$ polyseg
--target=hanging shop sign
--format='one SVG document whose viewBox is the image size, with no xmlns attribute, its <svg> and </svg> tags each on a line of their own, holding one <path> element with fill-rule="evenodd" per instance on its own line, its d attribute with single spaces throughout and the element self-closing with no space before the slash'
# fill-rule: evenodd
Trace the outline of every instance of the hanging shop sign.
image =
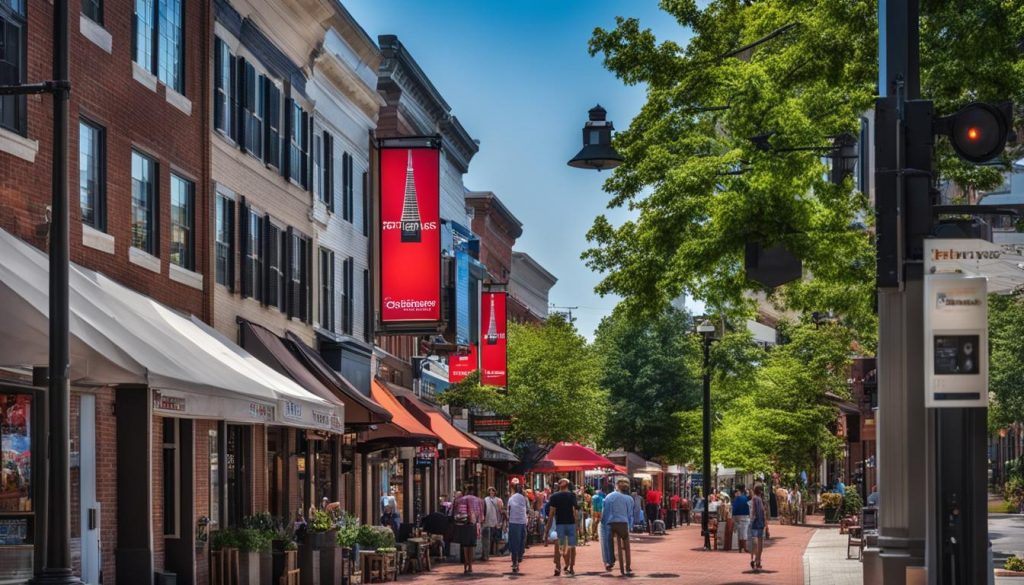
<svg viewBox="0 0 1024 585">
<path fill-rule="evenodd" d="M 449 383 L 453 384 L 462 380 L 479 368 L 476 344 L 470 344 L 468 353 L 464 354 L 456 354 L 449 356 L 449 362 L 448 366 L 449 374 Z"/>
<path fill-rule="evenodd" d="M 503 433 L 508 431 L 511 426 L 511 419 L 508 417 L 485 415 L 472 415 L 470 421 L 472 431 L 474 434 L 487 433 Z"/>
<path fill-rule="evenodd" d="M 380 318 L 382 331 L 433 331 L 441 320 L 441 241 L 440 218 L 440 140 L 432 137 L 382 141 L 379 149 L 380 165 Z"/>
<path fill-rule="evenodd" d="M 987 281 L 982 277 L 970 277 L 959 274 L 926 274 L 925 279 L 925 313 L 924 317 L 925 341 L 925 393 L 926 407 L 942 408 L 988 407 Z"/>
<path fill-rule="evenodd" d="M 481 350 L 481 384 L 502 387 L 507 386 L 507 342 L 506 338 L 507 328 L 507 292 L 487 291 L 482 294 L 481 303 L 481 337 L 480 342 Z"/>
<path fill-rule="evenodd" d="M 471 316 L 470 307 L 470 255 L 463 249 L 457 249 L 455 255 L 455 340 L 458 345 L 468 345 L 470 341 Z"/>
<path fill-rule="evenodd" d="M 420 446 L 417 450 L 414 463 L 416 466 L 423 467 L 432 465 L 437 458 L 438 454 L 437 448 L 432 446 Z"/>
</svg>

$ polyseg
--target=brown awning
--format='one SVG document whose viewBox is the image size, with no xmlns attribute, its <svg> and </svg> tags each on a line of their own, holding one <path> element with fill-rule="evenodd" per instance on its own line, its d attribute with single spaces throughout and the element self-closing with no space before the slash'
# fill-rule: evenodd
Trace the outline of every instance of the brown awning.
<svg viewBox="0 0 1024 585">
<path fill-rule="evenodd" d="M 359 427 L 386 423 L 392 421 L 392 416 L 386 409 L 369 397 L 360 392 L 343 376 L 329 365 L 316 350 L 310 347 L 296 335 L 288 331 L 286 338 L 297 357 L 323 384 L 330 388 L 336 388 L 341 394 L 346 406 L 345 417 L 345 424 Z"/>
</svg>

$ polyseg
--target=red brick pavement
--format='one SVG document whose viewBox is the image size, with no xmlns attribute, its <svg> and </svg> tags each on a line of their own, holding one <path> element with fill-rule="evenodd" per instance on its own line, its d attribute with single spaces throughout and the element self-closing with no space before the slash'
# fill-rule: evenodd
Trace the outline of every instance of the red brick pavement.
<svg viewBox="0 0 1024 585">
<path fill-rule="evenodd" d="M 631 541 L 633 578 L 619 576 L 617 567 L 610 573 L 604 571 L 599 544 L 593 543 L 577 548 L 576 576 L 553 577 L 553 548 L 534 545 L 528 549 L 519 575 L 512 575 L 508 556 L 493 558 L 487 562 L 475 562 L 473 575 L 463 575 L 461 563 L 437 563 L 431 572 L 417 575 L 402 575 L 399 581 L 413 585 L 437 585 L 464 582 L 500 583 L 505 582 L 527 585 L 541 584 L 550 585 L 610 585 L 620 580 L 635 585 L 671 585 L 684 584 L 719 585 L 803 585 L 803 552 L 813 533 L 813 528 L 771 524 L 770 531 L 772 538 L 767 541 L 763 557 L 763 570 L 759 573 L 752 572 L 749 566 L 749 556 L 735 551 L 703 552 L 699 524 L 670 530 L 666 536 L 633 535 Z"/>
</svg>

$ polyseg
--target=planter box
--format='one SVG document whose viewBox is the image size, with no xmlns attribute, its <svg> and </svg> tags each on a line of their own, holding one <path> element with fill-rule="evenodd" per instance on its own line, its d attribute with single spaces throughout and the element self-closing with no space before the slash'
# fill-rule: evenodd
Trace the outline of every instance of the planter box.
<svg viewBox="0 0 1024 585">
<path fill-rule="evenodd" d="M 826 524 L 838 524 L 842 516 L 842 508 L 824 508 L 824 520 Z"/>
<path fill-rule="evenodd" d="M 239 552 L 239 585 L 262 585 L 261 580 L 261 572 L 260 553 L 256 552 Z"/>
<path fill-rule="evenodd" d="M 1024 585 L 1024 572 L 1010 571 L 1003 569 L 997 569 L 994 571 L 995 577 L 995 585 Z"/>
</svg>

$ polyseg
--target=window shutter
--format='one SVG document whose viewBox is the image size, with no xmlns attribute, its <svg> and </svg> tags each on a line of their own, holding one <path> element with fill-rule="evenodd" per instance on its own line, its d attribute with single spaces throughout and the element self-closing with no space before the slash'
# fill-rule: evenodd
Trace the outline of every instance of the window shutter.
<svg viewBox="0 0 1024 585">
<path fill-rule="evenodd" d="M 365 341 L 369 342 L 371 339 L 371 319 L 372 317 L 370 293 L 370 277 L 369 270 L 363 269 L 363 336 Z"/>
<path fill-rule="evenodd" d="M 369 235 L 370 228 L 371 206 L 371 200 L 369 190 L 368 172 L 363 172 L 361 185 L 362 191 L 363 214 L 362 215 L 362 229 L 363 235 Z"/>
<path fill-rule="evenodd" d="M 271 231 L 272 227 L 269 214 L 265 214 L 262 219 L 261 224 L 262 230 L 260 255 L 261 283 L 261 293 L 260 297 L 265 305 L 272 305 L 270 297 L 270 290 L 272 285 L 270 267 L 271 263 L 272 247 L 277 244 L 273 240 Z"/>
<path fill-rule="evenodd" d="M 335 212 L 335 201 L 333 155 L 333 138 L 331 134 L 325 131 L 323 135 L 324 161 L 323 159 L 324 171 L 324 187 L 328 208 L 331 212 Z"/>
<path fill-rule="evenodd" d="M 221 76 L 223 43 L 219 38 L 215 37 L 215 41 L 214 54 L 215 58 L 214 73 L 215 88 L 214 97 L 215 104 L 214 113 L 214 127 L 220 129 L 224 130 L 224 117 L 226 113 L 224 111 L 224 105 L 221 100 L 220 95 L 224 89 L 223 86 L 224 81 Z"/>
<path fill-rule="evenodd" d="M 310 132 L 309 115 L 303 110 L 301 115 L 302 131 L 302 139 L 301 143 L 302 157 L 302 165 L 303 171 L 301 177 L 301 183 L 308 191 L 312 191 L 312 182 L 311 178 L 312 174 L 312 157 L 308 156 L 312 148 L 312 133 Z"/>
<path fill-rule="evenodd" d="M 233 84 L 232 99 L 232 111 L 234 130 L 233 136 L 237 144 L 244 150 L 245 124 L 244 114 L 245 78 L 246 63 L 244 58 L 238 57 L 232 60 L 232 80 Z"/>
<path fill-rule="evenodd" d="M 354 259 L 350 257 L 347 262 L 345 278 L 346 294 L 347 300 L 345 310 L 347 316 L 346 333 L 352 334 L 354 329 Z"/>
<path fill-rule="evenodd" d="M 353 187 L 354 181 L 353 162 L 353 158 L 350 154 L 346 160 L 346 170 L 347 178 L 344 185 L 345 192 L 345 203 L 346 207 L 345 212 L 345 216 L 348 221 L 352 222 L 354 218 L 354 192 Z"/>
<path fill-rule="evenodd" d="M 301 242 L 304 255 L 303 262 L 302 285 L 302 299 L 304 320 L 308 323 L 312 324 L 311 295 L 311 289 L 312 251 L 312 239 L 306 239 Z"/>
<path fill-rule="evenodd" d="M 328 303 L 330 311 L 327 329 L 331 331 L 335 331 L 335 311 L 336 313 L 335 296 L 334 294 L 335 290 L 334 283 L 336 282 L 335 277 L 335 258 L 333 252 L 328 255 L 330 260 L 329 275 L 330 281 L 328 289 L 330 292 L 331 298 Z"/>
<path fill-rule="evenodd" d="M 246 202 L 245 197 L 242 198 L 239 221 L 240 258 L 241 290 L 241 295 L 243 298 L 250 297 L 256 292 L 252 290 L 251 267 L 249 260 L 251 239 L 249 231 L 250 229 L 250 207 Z"/>
<path fill-rule="evenodd" d="M 268 164 L 280 168 L 279 154 L 280 150 L 280 91 L 269 78 L 263 77 L 263 84 L 264 97 L 263 102 L 266 113 L 264 119 L 264 161 Z"/>
<path fill-rule="evenodd" d="M 236 223 L 235 214 L 235 202 L 232 200 L 226 200 L 227 210 L 227 225 L 228 247 L 227 270 L 227 281 L 229 290 L 234 292 L 236 287 L 235 282 L 235 256 L 236 250 L 235 227 Z"/>
<path fill-rule="evenodd" d="M 295 247 L 294 242 L 295 236 L 293 228 L 289 226 L 286 230 L 285 261 L 285 292 L 286 298 L 285 303 L 286 313 L 289 318 L 296 316 L 298 307 L 296 282 L 292 279 L 293 267 L 298 260 L 294 255 Z"/>
<path fill-rule="evenodd" d="M 281 151 L 280 155 L 281 163 L 281 175 L 287 178 L 292 178 L 293 176 L 291 165 L 291 138 L 295 130 L 293 127 L 293 99 L 286 98 L 283 117 L 284 129 L 281 139 Z M 291 245 L 291 240 L 289 235 L 289 248 Z"/>
</svg>

